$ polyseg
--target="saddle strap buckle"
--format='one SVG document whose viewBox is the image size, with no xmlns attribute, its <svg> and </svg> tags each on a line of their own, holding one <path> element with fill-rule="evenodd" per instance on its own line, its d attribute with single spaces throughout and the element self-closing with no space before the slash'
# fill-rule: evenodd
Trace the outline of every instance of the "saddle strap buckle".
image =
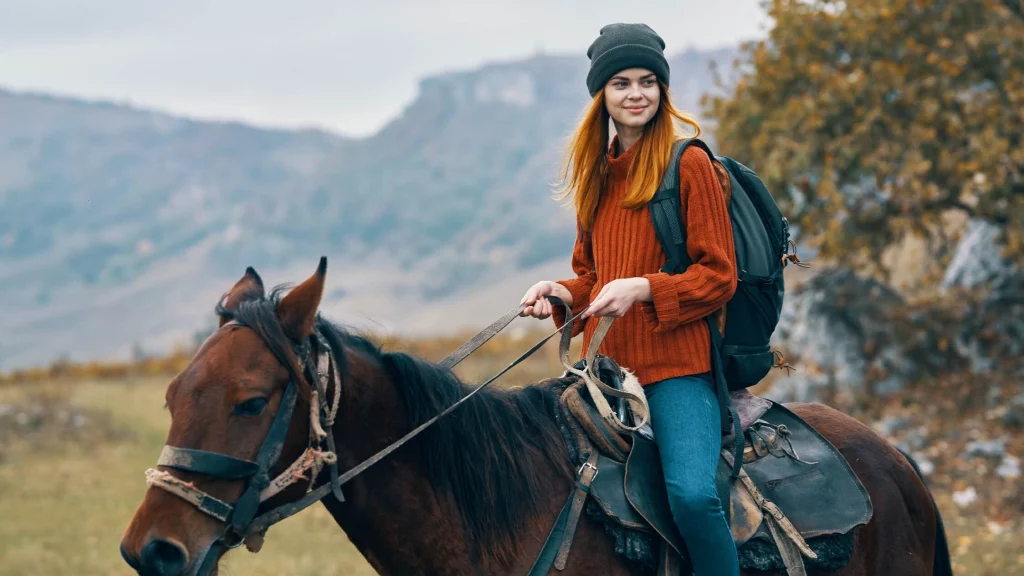
<svg viewBox="0 0 1024 576">
<path fill-rule="evenodd" d="M 584 505 L 589 493 L 590 486 L 599 471 L 596 465 L 599 454 L 595 451 L 590 451 L 586 462 L 579 469 L 575 489 L 570 492 L 568 505 L 569 509 L 560 545 L 553 566 L 559 571 L 565 570 L 578 521 L 583 511 Z"/>
<path fill-rule="evenodd" d="M 591 478 L 591 481 L 597 477 L 599 471 L 589 460 L 583 463 L 577 471 L 577 478 L 583 478 L 584 470 L 588 467 L 593 470 L 593 474 Z"/>
</svg>

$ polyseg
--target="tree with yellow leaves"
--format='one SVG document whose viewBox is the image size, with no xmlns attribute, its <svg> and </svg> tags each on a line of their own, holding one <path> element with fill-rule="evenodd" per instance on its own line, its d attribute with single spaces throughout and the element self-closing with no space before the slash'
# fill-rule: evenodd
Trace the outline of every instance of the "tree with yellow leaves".
<svg viewBox="0 0 1024 576">
<path fill-rule="evenodd" d="M 1024 10 L 1018 0 L 772 0 L 764 5 L 775 24 L 766 39 L 747 44 L 725 94 L 705 99 L 708 114 L 715 120 L 718 148 L 758 171 L 795 225 L 801 240 L 819 249 L 825 258 L 856 267 L 879 262 L 883 251 L 910 234 L 929 239 L 938 258 L 948 255 L 956 240 L 945 235 L 944 215 L 959 213 L 999 224 L 1011 259 L 1024 262 L 1024 117 Z"/>
</svg>

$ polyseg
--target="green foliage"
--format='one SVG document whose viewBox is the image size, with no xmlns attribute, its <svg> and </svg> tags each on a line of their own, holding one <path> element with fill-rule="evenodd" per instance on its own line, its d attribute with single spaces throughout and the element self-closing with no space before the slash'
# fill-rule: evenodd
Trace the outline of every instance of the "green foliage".
<svg viewBox="0 0 1024 576">
<path fill-rule="evenodd" d="M 725 94 L 705 99 L 706 112 L 716 121 L 719 149 L 758 170 L 801 233 L 801 240 L 819 248 L 823 256 L 845 264 L 856 265 L 878 260 L 884 250 L 910 235 L 931 240 L 935 256 L 947 256 L 956 239 L 945 234 L 944 215 L 960 212 L 1002 225 L 1011 258 L 1024 261 L 1024 149 L 1020 148 L 1024 124 L 1024 19 L 1019 0 L 772 0 L 764 5 L 775 24 L 765 40 L 746 44 L 743 59 L 736 63 L 736 78 Z"/>
</svg>

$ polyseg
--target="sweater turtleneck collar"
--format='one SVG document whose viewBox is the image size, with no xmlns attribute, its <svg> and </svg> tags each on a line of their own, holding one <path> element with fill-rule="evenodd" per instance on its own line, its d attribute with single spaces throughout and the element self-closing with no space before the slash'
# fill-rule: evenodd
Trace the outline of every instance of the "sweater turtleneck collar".
<svg viewBox="0 0 1024 576">
<path fill-rule="evenodd" d="M 608 152 L 609 174 L 615 180 L 626 180 L 631 165 L 639 147 L 642 138 L 637 140 L 631 147 L 620 155 L 616 157 L 616 153 L 618 146 L 618 136 L 616 135 L 612 140 Z"/>
</svg>

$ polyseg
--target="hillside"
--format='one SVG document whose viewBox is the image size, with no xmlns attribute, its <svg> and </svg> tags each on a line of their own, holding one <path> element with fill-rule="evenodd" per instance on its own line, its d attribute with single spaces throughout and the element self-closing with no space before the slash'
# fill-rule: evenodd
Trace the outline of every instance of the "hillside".
<svg viewBox="0 0 1024 576">
<path fill-rule="evenodd" d="M 0 370 L 40 363 L 64 356 L 78 359 L 127 355 L 134 345 L 161 352 L 204 327 L 217 296 L 250 264 L 271 282 L 304 276 L 321 253 L 330 256 L 335 287 L 325 307 L 332 314 L 402 332 L 444 331 L 485 322 L 513 304 L 526 285 L 546 274 L 566 274 L 573 227 L 570 215 L 549 199 L 563 140 L 585 102 L 586 59 L 546 56 L 423 79 L 417 99 L 376 135 L 355 141 L 322 132 L 269 130 L 233 123 L 199 122 L 123 105 L 0 91 L 0 294 Z M 683 109 L 697 111 L 699 95 L 712 85 L 708 62 L 730 60 L 733 50 L 683 53 L 672 60 L 675 98 Z"/>
</svg>

